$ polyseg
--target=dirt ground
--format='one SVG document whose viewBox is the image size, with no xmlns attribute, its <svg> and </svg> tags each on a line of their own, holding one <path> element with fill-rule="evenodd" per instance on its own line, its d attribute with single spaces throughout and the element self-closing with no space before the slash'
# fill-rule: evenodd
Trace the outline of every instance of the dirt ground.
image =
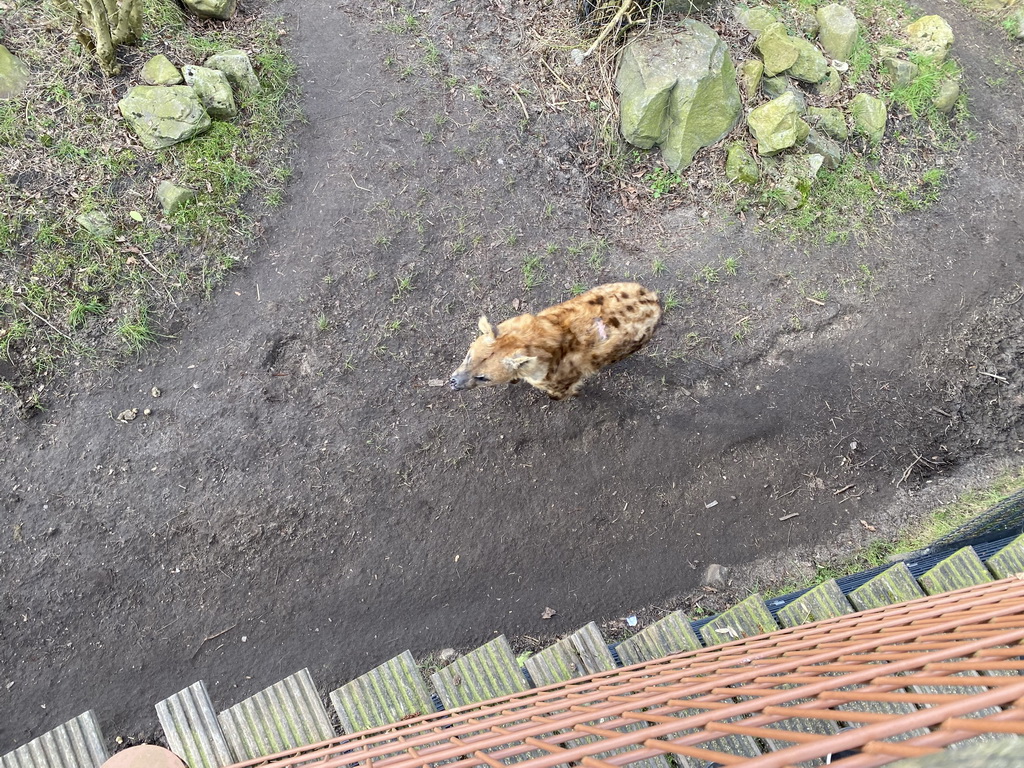
<svg viewBox="0 0 1024 768">
<path fill-rule="evenodd" d="M 297 133 L 296 173 L 284 211 L 266 223 L 266 238 L 213 301 L 184 306 L 164 323 L 162 343 L 118 370 L 81 371 L 44 413 L 24 422 L 5 412 L 0 505 L 0 753 L 91 707 L 111 738 L 153 738 L 155 702 L 203 678 L 217 707 L 226 707 L 306 665 L 325 692 L 409 647 L 420 657 L 447 646 L 469 648 L 503 632 L 520 644 L 649 607 L 685 604 L 707 564 L 770 563 L 779 579 L 865 540 L 864 519 L 883 533 L 1000 467 L 1021 463 L 1024 375 L 1017 364 L 1024 347 L 1024 85 L 1021 48 L 954 2 L 925 4 L 951 21 L 965 72 L 975 138 L 947 169 L 948 187 L 935 207 L 884 223 L 870 240 L 838 246 L 789 243 L 710 203 L 642 215 L 602 192 L 585 160 L 595 140 L 586 125 L 554 105 L 520 103 L 508 87 L 529 83 L 528 3 L 416 3 L 419 20 L 443 55 L 443 76 L 402 69 L 422 56 L 412 37 L 386 32 L 379 12 L 349 0 L 308 0 L 276 7 L 286 15 L 309 120 Z M 481 311 L 498 320 L 567 298 L 574 284 L 590 285 L 628 277 L 679 297 L 648 350 L 601 374 L 572 402 L 555 403 L 526 386 L 454 394 L 438 385 L 462 359 Z M 737 257 L 739 271 L 711 285 L 692 279 L 695 271 Z M 543 254 L 542 283 L 524 289 L 523 258 Z M 445 75 L 488 87 L 483 100 L 445 83 Z M 115 418 L 130 407 L 140 411 L 130 423 Z"/>
</svg>

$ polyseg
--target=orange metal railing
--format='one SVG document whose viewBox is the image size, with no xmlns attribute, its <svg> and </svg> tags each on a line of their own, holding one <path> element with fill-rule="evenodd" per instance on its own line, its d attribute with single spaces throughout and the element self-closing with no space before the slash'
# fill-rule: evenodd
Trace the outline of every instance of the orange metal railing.
<svg viewBox="0 0 1024 768">
<path fill-rule="evenodd" d="M 847 768 L 864 768 L 939 751 L 948 745 L 988 734 L 1024 734 L 1024 578 L 1013 578 L 737 641 L 410 720 L 236 765 L 281 767 L 312 763 L 320 767 L 409 768 L 426 765 L 555 767 L 570 764 L 607 768 L 654 759 L 664 766 L 667 755 L 746 768 L 786 767 L 848 749 L 857 752 L 832 763 Z"/>
</svg>

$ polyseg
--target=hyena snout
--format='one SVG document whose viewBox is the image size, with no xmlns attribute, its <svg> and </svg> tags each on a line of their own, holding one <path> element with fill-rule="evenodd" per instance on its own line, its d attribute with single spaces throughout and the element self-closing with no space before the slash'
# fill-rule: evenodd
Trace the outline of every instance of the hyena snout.
<svg viewBox="0 0 1024 768">
<path fill-rule="evenodd" d="M 456 370 L 450 378 L 449 383 L 451 390 L 456 391 L 464 390 L 470 388 L 472 384 L 472 378 L 468 372 L 460 370 Z"/>
</svg>

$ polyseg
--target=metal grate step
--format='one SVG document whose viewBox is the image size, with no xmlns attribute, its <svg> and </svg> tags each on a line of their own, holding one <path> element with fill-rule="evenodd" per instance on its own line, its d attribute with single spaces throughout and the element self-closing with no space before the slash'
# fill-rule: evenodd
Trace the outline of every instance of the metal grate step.
<svg viewBox="0 0 1024 768">
<path fill-rule="evenodd" d="M 536 686 L 544 686 L 593 673 L 610 670 L 616 668 L 616 663 L 600 630 L 595 622 L 591 622 L 572 634 L 528 658 L 523 666 Z"/>
<path fill-rule="evenodd" d="M 168 748 L 185 761 L 190 768 L 220 768 L 235 762 L 203 681 L 198 682 L 156 704 L 157 716 L 166 737 Z"/>
<path fill-rule="evenodd" d="M 331 739 L 337 736 L 307 668 L 252 696 L 218 715 L 218 720 L 236 761 L 248 760 L 293 748 Z"/>
<path fill-rule="evenodd" d="M 529 686 L 513 654 L 505 636 L 501 635 L 485 645 L 470 652 L 431 676 L 434 687 L 446 708 L 453 708 L 526 690 Z"/>
<path fill-rule="evenodd" d="M 614 649 L 624 665 L 630 665 L 659 658 L 678 652 L 699 649 L 703 647 L 692 627 L 689 618 L 681 611 L 675 611 L 647 627 L 634 636 L 618 644 Z"/>
<path fill-rule="evenodd" d="M 48 732 L 0 758 L 0 768 L 99 768 L 109 757 L 100 727 L 94 712 L 90 710 Z"/>
<path fill-rule="evenodd" d="M 412 717 L 433 712 L 435 708 L 431 694 L 426 686 L 411 652 L 407 651 L 330 693 L 330 698 L 346 733 L 352 734 L 362 730 L 397 722 Z"/>
</svg>

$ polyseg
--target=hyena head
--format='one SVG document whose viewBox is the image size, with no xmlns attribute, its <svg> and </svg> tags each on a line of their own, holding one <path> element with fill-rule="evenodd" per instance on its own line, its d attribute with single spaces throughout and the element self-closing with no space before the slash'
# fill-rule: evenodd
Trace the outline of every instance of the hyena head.
<svg viewBox="0 0 1024 768">
<path fill-rule="evenodd" d="M 478 326 L 481 335 L 472 343 L 462 365 L 451 375 L 450 384 L 452 390 L 457 391 L 499 385 L 525 378 L 533 378 L 535 371 L 539 366 L 537 357 L 528 355 L 520 340 L 512 333 L 498 336 L 485 316 L 479 319 Z"/>
</svg>

